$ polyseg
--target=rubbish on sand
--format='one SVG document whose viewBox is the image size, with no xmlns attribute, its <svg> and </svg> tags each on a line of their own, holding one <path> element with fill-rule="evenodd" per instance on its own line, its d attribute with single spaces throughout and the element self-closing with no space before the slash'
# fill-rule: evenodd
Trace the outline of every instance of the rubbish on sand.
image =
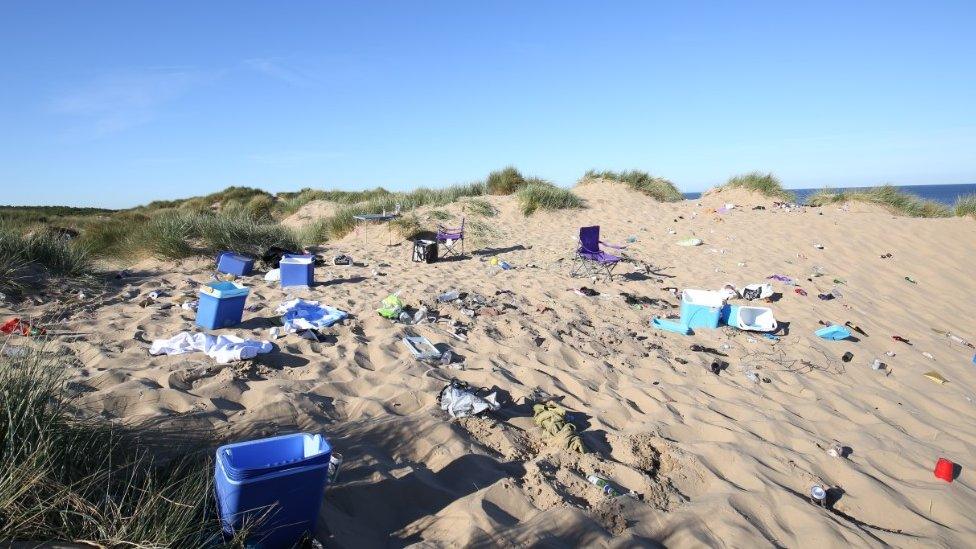
<svg viewBox="0 0 976 549">
<path fill-rule="evenodd" d="M 853 358 L 853 353 L 849 352 L 845 352 L 842 357 L 842 361 L 845 362 L 850 362 Z"/>
<path fill-rule="evenodd" d="M 280 284 L 282 288 L 287 287 L 298 286 L 311 287 L 314 283 L 314 256 L 307 254 L 285 254 L 280 261 L 279 265 L 280 271 Z"/>
<path fill-rule="evenodd" d="M 584 286 L 578 289 L 574 290 L 574 292 L 581 296 L 592 297 L 600 295 L 600 293 L 594 289 L 590 288 Z"/>
<path fill-rule="evenodd" d="M 795 293 L 800 295 L 803 296 L 807 296 L 808 294 L 804 289 L 797 287 L 794 291 Z"/>
<path fill-rule="evenodd" d="M 893 257 L 891 253 L 886 253 L 882 255 L 881 254 L 880 258 L 885 259 L 889 259 Z"/>
<path fill-rule="evenodd" d="M 276 309 L 276 313 L 282 316 L 283 327 L 286 332 L 291 333 L 301 330 L 316 330 L 329 327 L 349 316 L 347 312 L 328 306 L 320 305 L 318 301 L 312 301 L 300 299 L 293 299 L 282 303 Z"/>
<path fill-rule="evenodd" d="M 775 280 L 781 282 L 788 285 L 795 285 L 794 279 L 785 275 L 779 274 L 775 274 L 768 277 L 766 279 Z"/>
<path fill-rule="evenodd" d="M 44 335 L 47 331 L 43 328 L 38 328 L 29 323 L 18 318 L 12 318 L 0 326 L 0 331 L 4 334 L 11 334 L 15 332 L 19 333 L 24 336 L 31 336 Z"/>
<path fill-rule="evenodd" d="M 840 278 L 834 278 L 832 283 L 845 285 L 847 284 L 845 280 Z"/>
<path fill-rule="evenodd" d="M 871 368 L 874 370 L 880 370 L 885 369 L 885 364 L 879 359 L 875 358 L 871 364 Z"/>
<path fill-rule="evenodd" d="M 747 300 L 764 299 L 772 296 L 773 290 L 771 284 L 766 283 L 764 284 L 750 284 L 744 287 L 741 293 L 742 297 Z"/>
<path fill-rule="evenodd" d="M 241 322 L 247 296 L 249 292 L 248 288 L 239 283 L 230 281 L 212 282 L 200 287 L 199 298 L 199 304 L 196 317 L 196 324 L 206 329 L 212 330 L 236 325 Z"/>
<path fill-rule="evenodd" d="M 404 305 L 401 299 L 395 294 L 391 294 L 381 301 L 382 308 L 377 309 L 378 314 L 389 319 L 397 319 L 403 310 Z"/>
<path fill-rule="evenodd" d="M 826 507 L 827 492 L 821 485 L 815 485 L 811 487 L 810 493 L 811 503 L 812 503 L 821 507 Z"/>
<path fill-rule="evenodd" d="M 275 268 L 268 271 L 264 276 L 264 280 L 268 282 L 275 282 L 280 281 L 281 277 L 281 273 L 279 268 Z"/>
<path fill-rule="evenodd" d="M 627 493 L 620 492 L 607 478 L 594 474 L 586 475 L 586 480 L 591 484 L 598 487 L 606 495 L 612 497 L 617 497 L 625 495 L 637 499 L 639 498 L 637 493 L 632 490 Z"/>
<path fill-rule="evenodd" d="M 909 345 L 913 344 L 907 339 L 897 335 L 893 335 L 892 338 L 893 340 L 904 343 Z"/>
<path fill-rule="evenodd" d="M 938 478 L 951 483 L 954 479 L 954 474 L 955 464 L 951 461 L 945 458 L 940 457 L 937 462 L 934 471 L 934 475 Z"/>
<path fill-rule="evenodd" d="M 217 271 L 222 273 L 231 274 L 238 276 L 247 276 L 251 274 L 253 267 L 254 259 L 244 255 L 235 253 L 229 251 L 225 251 L 218 254 L 217 261 Z"/>
<path fill-rule="evenodd" d="M 582 440 L 576 432 L 576 426 L 566 420 L 567 412 L 565 408 L 553 402 L 533 405 L 534 422 L 548 434 L 560 446 L 568 450 L 586 454 L 586 449 Z"/>
<path fill-rule="evenodd" d="M 818 294 L 818 298 L 825 301 L 834 299 L 834 295 L 828 294 L 820 293 L 822 294 Z"/>
<path fill-rule="evenodd" d="M 909 276 L 905 276 L 904 279 L 909 282 L 913 284 L 918 284 L 916 280 L 915 280 Z"/>
<path fill-rule="evenodd" d="M 678 246 L 689 247 L 699 246 L 703 243 L 701 239 L 695 238 L 687 238 L 682 240 L 681 240 L 676 243 Z"/>
<path fill-rule="evenodd" d="M 949 381 L 939 373 L 935 371 L 932 371 L 922 374 L 927 378 L 932 381 L 941 385 L 946 383 Z"/>
<path fill-rule="evenodd" d="M 245 339 L 231 335 L 221 335 L 217 336 L 201 333 L 182 332 L 168 339 L 153 340 L 149 351 L 149 355 L 176 355 L 194 352 L 204 352 L 219 364 L 224 364 L 253 358 L 259 354 L 267 353 L 272 350 L 271 342 Z"/>
<path fill-rule="evenodd" d="M 660 318 L 656 317 L 651 320 L 651 326 L 663 330 L 681 334 L 684 335 L 690 335 L 691 330 L 688 325 L 673 322 Z"/>
<path fill-rule="evenodd" d="M 761 335 L 765 338 L 775 342 L 780 340 L 779 336 L 777 336 L 773 334 L 767 333 L 765 333 Z"/>
<path fill-rule="evenodd" d="M 839 458 L 844 458 L 844 447 L 838 443 L 834 443 L 827 451 L 828 455 L 832 457 Z"/>
<path fill-rule="evenodd" d="M 461 293 L 457 290 L 451 290 L 441 294 L 437 297 L 437 301 L 443 303 L 451 302 L 461 298 Z"/>
<path fill-rule="evenodd" d="M 217 449 L 215 462 L 215 489 L 220 517 L 224 531 L 232 534 L 246 532 L 250 545 L 260 539 L 260 547 L 293 547 L 308 533 L 315 531 L 330 470 L 332 447 L 326 438 L 319 434 L 297 433 L 287 435 L 226 445 Z"/>
<path fill-rule="evenodd" d="M 341 254 L 333 257 L 333 264 L 336 266 L 348 266 L 352 265 L 353 261 L 351 257 L 345 254 Z"/>
<path fill-rule="evenodd" d="M 819 250 L 823 250 L 824 249 L 824 245 L 819 243 L 815 243 L 813 246 L 817 249 Z"/>
<path fill-rule="evenodd" d="M 401 340 L 407 347 L 411 354 L 418 360 L 428 360 L 439 359 L 442 354 L 426 337 L 420 336 L 407 336 Z"/>
<path fill-rule="evenodd" d="M 861 328 L 859 326 L 854 324 L 850 321 L 845 321 L 844 325 L 849 328 L 861 335 L 868 337 L 868 334 Z"/>
<path fill-rule="evenodd" d="M 467 384 L 456 379 L 452 379 L 440 392 L 437 399 L 441 409 L 448 412 L 452 418 L 461 418 L 480 414 L 487 410 L 494 411 L 499 409 L 500 405 L 497 401 L 497 396 L 495 392 L 488 394 L 483 397 L 478 395 L 476 391 Z M 482 388 L 479 392 L 486 391 Z"/>
<path fill-rule="evenodd" d="M 921 354 L 926 358 L 931 359 L 929 360 L 934 360 L 934 356 L 931 353 L 927 352 L 922 352 Z"/>
<path fill-rule="evenodd" d="M 732 306 L 730 310 L 727 322 L 728 325 L 747 331 L 770 332 L 776 331 L 777 325 L 772 309 L 763 307 Z"/>
<path fill-rule="evenodd" d="M 820 329 L 815 332 L 817 336 L 823 339 L 837 341 L 849 338 L 851 334 L 849 330 L 839 325 L 833 324 Z"/>
</svg>

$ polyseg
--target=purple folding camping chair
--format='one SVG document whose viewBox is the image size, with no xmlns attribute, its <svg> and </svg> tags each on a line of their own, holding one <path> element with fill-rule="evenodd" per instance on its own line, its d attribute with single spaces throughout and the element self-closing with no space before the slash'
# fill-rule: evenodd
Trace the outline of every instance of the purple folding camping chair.
<svg viewBox="0 0 976 549">
<path fill-rule="evenodd" d="M 436 236 L 436 240 L 439 246 L 443 245 L 443 252 L 440 256 L 444 257 L 451 255 L 464 256 L 464 233 L 465 219 L 463 216 L 460 227 L 454 228 L 449 228 L 439 224 Z M 457 249 L 458 242 L 460 242 L 460 250 Z"/>
<path fill-rule="evenodd" d="M 591 226 L 589 227 L 581 227 L 579 233 L 579 247 L 576 252 L 573 269 L 571 276 L 583 275 L 588 276 L 606 276 L 608 280 L 612 280 L 612 271 L 623 258 L 619 256 L 613 255 L 601 250 L 601 245 L 618 250 L 626 249 L 626 246 L 611 245 L 600 240 L 600 226 Z"/>
</svg>

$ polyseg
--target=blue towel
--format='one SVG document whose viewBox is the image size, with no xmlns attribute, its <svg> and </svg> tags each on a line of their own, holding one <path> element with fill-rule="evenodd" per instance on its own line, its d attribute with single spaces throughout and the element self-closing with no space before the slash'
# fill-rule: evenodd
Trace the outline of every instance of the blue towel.
<svg viewBox="0 0 976 549">
<path fill-rule="evenodd" d="M 851 336 L 851 332 L 845 327 L 838 325 L 832 325 L 819 329 L 815 333 L 819 338 L 830 340 L 843 340 L 848 338 Z"/>
<path fill-rule="evenodd" d="M 651 325 L 656 328 L 677 333 L 684 335 L 689 335 L 691 331 L 689 325 L 672 322 L 659 318 L 655 318 L 651 320 Z"/>
</svg>

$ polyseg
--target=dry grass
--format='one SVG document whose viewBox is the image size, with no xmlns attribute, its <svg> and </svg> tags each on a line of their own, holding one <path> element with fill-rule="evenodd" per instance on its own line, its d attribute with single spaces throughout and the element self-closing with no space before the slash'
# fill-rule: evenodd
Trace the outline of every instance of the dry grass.
<svg viewBox="0 0 976 549">
<path fill-rule="evenodd" d="M 664 178 L 650 175 L 646 172 L 635 170 L 616 172 L 607 170 L 600 172 L 593 170 L 588 170 L 580 182 L 582 183 L 601 178 L 624 183 L 635 190 L 663 202 L 676 202 L 684 199 L 679 189 L 670 181 Z"/>
<path fill-rule="evenodd" d="M 780 180 L 771 173 L 762 173 L 758 171 L 731 177 L 723 187 L 728 188 L 740 188 L 756 192 L 772 199 L 790 202 L 796 202 L 796 195 L 790 191 L 783 188 Z"/>
<path fill-rule="evenodd" d="M 906 216 L 930 218 L 951 216 L 952 212 L 947 206 L 935 201 L 923 199 L 915 195 L 901 191 L 891 185 L 885 185 L 864 190 L 844 191 L 835 191 L 828 189 L 824 189 L 807 198 L 807 203 L 812 206 L 823 206 L 829 204 L 853 201 L 857 201 L 880 205 L 886 208 L 893 213 Z"/>
</svg>

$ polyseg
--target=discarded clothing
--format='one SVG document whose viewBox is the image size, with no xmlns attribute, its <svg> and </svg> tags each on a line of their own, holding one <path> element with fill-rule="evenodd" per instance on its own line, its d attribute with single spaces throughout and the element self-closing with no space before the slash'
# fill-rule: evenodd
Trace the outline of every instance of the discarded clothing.
<svg viewBox="0 0 976 549">
<path fill-rule="evenodd" d="M 479 414 L 487 410 L 495 411 L 500 408 L 495 392 L 491 393 L 483 397 L 479 396 L 465 383 L 454 379 L 442 389 L 438 397 L 441 409 L 446 411 L 454 418 L 460 418 Z"/>
<path fill-rule="evenodd" d="M 352 260 L 349 256 L 342 254 L 335 257 L 333 261 L 334 265 L 339 266 L 347 266 L 352 264 Z"/>
<path fill-rule="evenodd" d="M 268 282 L 275 282 L 280 281 L 281 275 L 280 268 L 276 268 L 268 271 L 264 276 L 264 280 Z"/>
<path fill-rule="evenodd" d="M 311 301 L 300 299 L 294 299 L 284 302 L 276 309 L 276 313 L 282 315 L 282 320 L 285 331 L 291 334 L 300 330 L 315 330 L 329 327 L 348 317 L 348 313 L 332 307 L 320 305 L 318 301 Z"/>
<path fill-rule="evenodd" d="M 576 426 L 566 420 L 566 408 L 552 402 L 548 402 L 544 404 L 537 404 L 533 406 L 534 416 L 534 422 L 544 430 L 560 446 L 568 450 L 586 454 L 586 449 L 580 437 L 576 432 Z"/>
<path fill-rule="evenodd" d="M 204 352 L 219 364 L 226 364 L 232 362 L 254 358 L 258 354 L 269 353 L 272 349 L 272 344 L 267 341 L 249 340 L 230 335 L 215 336 L 203 333 L 182 332 L 171 338 L 167 339 L 154 340 L 149 351 L 150 355 L 176 355 L 194 352 Z"/>
</svg>

